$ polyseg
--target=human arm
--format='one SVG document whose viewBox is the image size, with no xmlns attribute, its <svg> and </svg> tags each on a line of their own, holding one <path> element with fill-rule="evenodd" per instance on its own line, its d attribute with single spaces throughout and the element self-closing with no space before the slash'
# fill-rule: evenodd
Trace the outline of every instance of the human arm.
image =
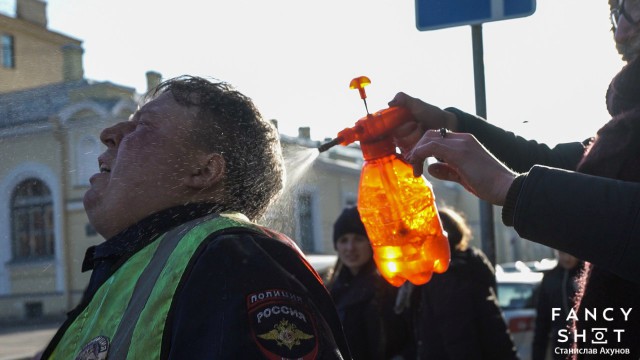
<svg viewBox="0 0 640 360">
<path fill-rule="evenodd" d="M 533 140 L 529 140 L 496 126 L 477 116 L 469 114 L 455 108 L 441 109 L 437 107 L 403 93 L 398 93 L 388 105 L 393 106 L 404 106 L 412 113 L 416 121 L 403 125 L 394 132 L 394 136 L 403 153 L 408 153 L 426 131 L 444 128 L 454 132 L 470 133 L 499 160 L 515 171 L 520 172 L 526 172 L 533 164 L 538 164 L 567 169 L 575 169 L 584 152 L 584 144 L 577 142 L 559 144 L 553 148 Z"/>
<path fill-rule="evenodd" d="M 421 175 L 425 158 L 431 156 L 444 160 L 428 166 L 429 173 L 439 179 L 458 182 L 478 197 L 495 205 L 503 205 L 503 220 L 506 225 L 514 227 L 521 237 L 567 252 L 579 258 L 596 264 L 634 282 L 640 282 L 640 268 L 635 260 L 640 256 L 640 207 L 640 184 L 599 177 L 541 166 L 534 166 L 528 174 L 519 176 L 502 164 L 491 154 L 470 134 L 449 133 L 443 139 L 437 131 L 428 131 L 407 158 L 414 167 L 414 174 Z"/>
<path fill-rule="evenodd" d="M 640 183 L 627 182 L 540 166 L 535 166 L 516 183 L 509 196 L 516 200 L 508 201 L 514 205 L 503 208 L 503 220 L 506 225 L 513 226 L 522 237 L 571 254 L 581 259 L 591 262 L 609 270 L 621 277 L 640 284 L 640 267 L 637 263 L 640 252 Z"/>
</svg>

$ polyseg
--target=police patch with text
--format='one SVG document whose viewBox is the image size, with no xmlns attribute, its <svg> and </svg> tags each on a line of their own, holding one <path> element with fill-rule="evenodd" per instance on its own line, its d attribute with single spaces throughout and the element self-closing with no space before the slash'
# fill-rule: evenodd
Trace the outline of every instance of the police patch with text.
<svg viewBox="0 0 640 360">
<path fill-rule="evenodd" d="M 289 291 L 277 289 L 270 289 L 250 294 L 246 297 L 250 325 L 253 337 L 263 354 L 269 359 L 312 359 L 316 357 L 318 350 L 318 345 L 316 321 L 304 302 L 302 297 Z"/>
</svg>

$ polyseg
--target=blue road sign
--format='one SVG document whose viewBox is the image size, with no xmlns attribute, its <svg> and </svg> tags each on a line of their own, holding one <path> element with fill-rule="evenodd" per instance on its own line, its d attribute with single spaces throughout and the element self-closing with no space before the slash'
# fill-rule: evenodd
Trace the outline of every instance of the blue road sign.
<svg viewBox="0 0 640 360">
<path fill-rule="evenodd" d="M 416 0 L 416 27 L 422 31 L 439 29 L 464 25 L 473 25 L 488 22 L 509 19 L 529 16 L 535 12 L 536 3 L 535 0 Z"/>
</svg>

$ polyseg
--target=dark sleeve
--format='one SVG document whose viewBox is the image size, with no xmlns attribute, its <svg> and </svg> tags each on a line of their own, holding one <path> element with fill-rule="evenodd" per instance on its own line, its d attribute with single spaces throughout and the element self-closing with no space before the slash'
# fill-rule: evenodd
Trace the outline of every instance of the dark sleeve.
<svg viewBox="0 0 640 360">
<path fill-rule="evenodd" d="M 478 322 L 479 314 L 477 301 L 482 301 L 478 298 L 472 299 L 471 281 L 461 281 L 460 277 L 445 273 L 446 278 L 436 284 L 436 279 L 432 279 L 433 284 L 428 284 L 427 293 L 431 303 L 434 322 L 439 329 L 443 343 L 444 351 L 450 359 L 459 359 L 478 360 L 482 359 L 481 344 Z M 430 327 L 429 323 L 423 326 Z"/>
<path fill-rule="evenodd" d="M 363 313 L 364 331 L 364 336 L 366 336 L 366 350 L 368 354 L 366 358 L 373 360 L 384 360 L 387 344 L 385 333 L 389 330 L 386 326 L 386 322 L 384 320 L 383 310 L 380 303 L 375 299 L 366 304 L 366 307 Z"/>
<path fill-rule="evenodd" d="M 549 342 L 551 329 L 551 320 L 550 316 L 545 316 L 550 312 L 551 306 L 549 299 L 549 279 L 550 273 L 547 273 L 543 279 L 540 288 L 538 299 L 536 306 L 536 311 L 537 315 L 535 321 L 534 335 L 532 345 L 532 360 L 545 360 L 546 353 Z"/>
<path fill-rule="evenodd" d="M 627 182 L 534 165 L 523 181 L 518 194 L 513 216 L 514 228 L 521 237 L 558 249 L 607 269 L 621 277 L 640 284 L 640 267 L 637 260 L 640 256 L 640 183 Z"/>
<path fill-rule="evenodd" d="M 479 249 L 472 247 L 472 255 L 470 258 L 470 267 L 471 273 L 467 274 L 468 278 L 472 280 L 472 300 L 476 302 L 478 310 L 479 326 L 477 326 L 483 355 L 483 359 L 517 359 L 518 355 L 510 333 L 508 329 L 501 309 L 497 300 L 496 289 L 496 282 L 494 269 L 484 253 Z"/>
<path fill-rule="evenodd" d="M 553 148 L 533 140 L 528 140 L 495 126 L 481 118 L 464 112 L 454 108 L 445 109 L 455 114 L 459 120 L 458 131 L 472 134 L 495 156 L 513 170 L 520 173 L 528 171 L 535 164 L 551 166 L 566 169 L 575 169 L 584 152 L 584 145 L 578 142 L 559 144 Z"/>
<path fill-rule="evenodd" d="M 511 334 L 508 329 L 503 315 L 498 303 L 496 293 L 490 288 L 481 289 L 479 301 L 480 307 L 481 333 L 480 331 L 482 349 L 483 353 L 487 359 L 495 359 L 508 360 L 519 359 Z"/>
<path fill-rule="evenodd" d="M 297 358 L 316 353 L 317 358 L 328 359 L 340 359 L 341 355 L 330 328 L 316 302 L 324 300 L 312 296 L 303 282 L 299 280 L 303 274 L 295 274 L 284 270 L 263 247 L 257 244 L 254 236 L 246 234 L 218 235 L 203 245 L 191 261 L 189 272 L 184 274 L 169 312 L 162 350 L 163 358 L 174 359 L 248 359 L 272 357 Z M 302 269 L 306 267 L 297 255 L 284 244 L 278 244 L 282 252 L 289 253 L 289 262 L 298 262 Z"/>
<path fill-rule="evenodd" d="M 478 266 L 471 266 L 468 270 L 457 274 L 451 274 L 435 287 L 430 287 L 430 296 L 432 300 L 435 322 L 439 324 L 446 353 L 450 359 L 483 359 L 512 360 L 518 358 L 515 347 L 507 328 L 492 287 L 486 285 L 486 281 L 476 279 Z"/>
<path fill-rule="evenodd" d="M 488 286 L 492 288 L 494 292 L 497 292 L 497 284 L 495 274 L 495 270 L 493 266 L 490 261 L 482 251 L 478 248 L 471 246 L 470 249 L 473 255 L 474 262 L 476 263 L 476 274 L 475 276 L 479 282 L 483 286 Z"/>
<path fill-rule="evenodd" d="M 406 356 L 412 348 L 413 335 L 411 331 L 409 320 L 402 314 L 397 314 L 394 309 L 396 300 L 398 293 L 398 289 L 381 279 L 383 290 L 380 313 L 384 322 L 384 331 L 383 335 L 385 340 L 385 348 L 384 350 L 385 358 L 389 359 L 395 356 Z"/>
</svg>

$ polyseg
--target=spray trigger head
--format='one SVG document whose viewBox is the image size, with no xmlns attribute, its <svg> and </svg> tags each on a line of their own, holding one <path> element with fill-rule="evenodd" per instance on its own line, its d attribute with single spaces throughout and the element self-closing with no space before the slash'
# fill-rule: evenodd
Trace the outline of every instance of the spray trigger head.
<svg viewBox="0 0 640 360">
<path fill-rule="evenodd" d="M 361 99 L 363 99 L 365 107 L 367 114 L 369 114 L 368 108 L 366 100 L 366 93 L 364 89 L 364 87 L 371 84 L 371 82 L 369 78 L 365 76 L 361 76 L 355 78 L 351 80 L 350 85 L 350 89 L 358 89 Z"/>
<path fill-rule="evenodd" d="M 365 76 L 362 76 L 352 79 L 349 85 L 350 89 L 358 89 L 361 99 L 366 99 L 366 93 L 364 89 L 364 87 L 371 84 L 371 82 L 369 78 Z"/>
</svg>

